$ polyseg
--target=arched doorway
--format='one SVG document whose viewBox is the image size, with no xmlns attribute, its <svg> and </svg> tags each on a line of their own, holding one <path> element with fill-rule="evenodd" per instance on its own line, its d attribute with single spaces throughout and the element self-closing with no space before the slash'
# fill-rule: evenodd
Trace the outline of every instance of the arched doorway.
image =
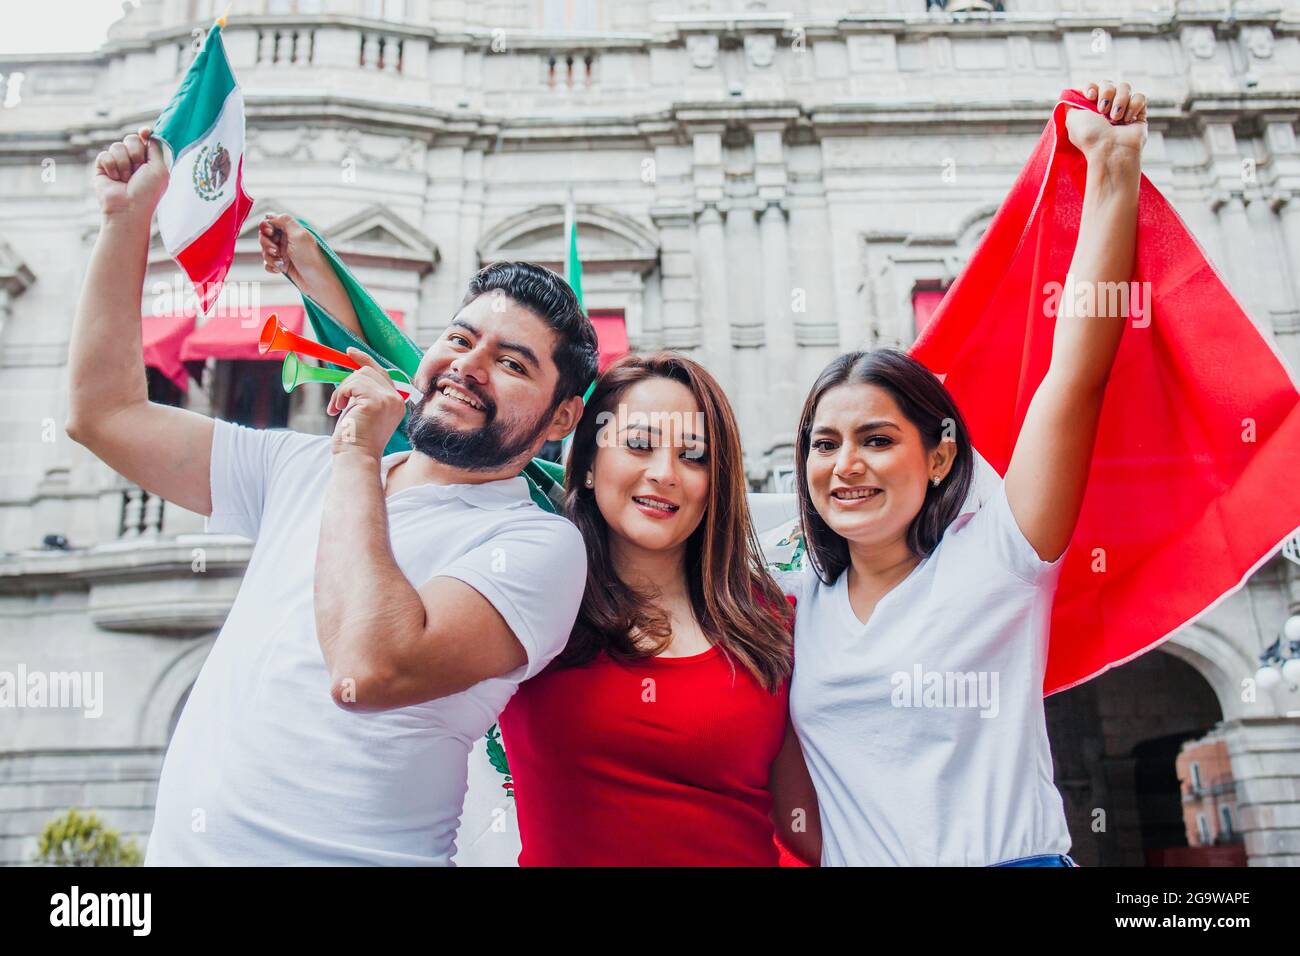
<svg viewBox="0 0 1300 956">
<path fill-rule="evenodd" d="M 1046 699 L 1048 729 L 1052 744 L 1057 786 L 1061 791 L 1073 840 L 1072 855 L 1083 865 L 1141 866 L 1159 863 L 1168 857 L 1161 851 L 1188 846 L 1183 809 L 1183 795 L 1175 765 L 1183 744 L 1201 739 L 1224 718 L 1213 688 L 1193 666 L 1159 649 L 1069 691 Z"/>
</svg>

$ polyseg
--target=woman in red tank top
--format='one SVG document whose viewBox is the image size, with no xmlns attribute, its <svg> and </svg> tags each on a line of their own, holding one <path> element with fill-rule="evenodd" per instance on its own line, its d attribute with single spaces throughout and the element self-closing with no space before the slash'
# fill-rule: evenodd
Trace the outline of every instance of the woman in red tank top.
<svg viewBox="0 0 1300 956">
<path fill-rule="evenodd" d="M 583 533 L 588 553 L 587 591 L 568 646 L 550 667 L 520 687 L 500 717 L 518 813 L 523 865 L 777 865 L 776 835 L 801 858 L 814 863 L 821 853 L 816 798 L 788 718 L 787 687 L 792 665 L 789 608 L 763 566 L 746 505 L 743 460 L 735 417 L 719 385 L 702 366 L 678 354 L 623 358 L 601 376 L 576 431 L 568 465 L 566 512 Z"/>
</svg>

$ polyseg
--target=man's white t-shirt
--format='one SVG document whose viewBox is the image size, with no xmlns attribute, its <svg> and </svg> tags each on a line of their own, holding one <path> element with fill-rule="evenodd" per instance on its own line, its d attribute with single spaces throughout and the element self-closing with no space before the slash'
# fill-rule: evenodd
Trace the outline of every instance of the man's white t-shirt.
<svg viewBox="0 0 1300 956">
<path fill-rule="evenodd" d="M 582 538 L 573 524 L 534 505 L 522 477 L 480 484 L 422 485 L 399 491 L 386 500 L 391 544 L 402 574 L 417 588 L 437 575 L 460 579 L 484 596 L 504 618 L 527 653 L 527 665 L 450 697 L 380 713 L 348 712 L 333 703 L 329 673 L 316 635 L 313 595 L 314 569 L 332 453 L 328 437 L 252 429 L 216 421 L 210 474 L 213 509 L 207 530 L 242 535 L 256 542 L 236 600 L 186 703 L 163 764 L 147 865 L 332 864 L 450 865 L 465 794 L 469 748 L 489 728 L 520 682 L 542 670 L 565 646 L 584 590 L 586 560 Z M 348 549 L 349 540 L 329 537 L 328 520 L 324 546 Z M 400 453 L 382 459 L 383 476 L 404 456 Z"/>
<path fill-rule="evenodd" d="M 791 714 L 817 793 L 823 839 L 822 865 L 988 865 L 1037 854 L 1066 853 L 1071 845 L 1061 799 L 1055 787 L 1042 693 L 1052 600 L 1062 561 L 1043 562 L 1020 531 L 1000 481 L 981 507 L 955 518 L 932 553 L 877 604 L 866 626 L 859 621 L 848 600 L 847 571 L 827 586 L 809 568 L 784 575 L 784 590 L 797 598 Z"/>
</svg>

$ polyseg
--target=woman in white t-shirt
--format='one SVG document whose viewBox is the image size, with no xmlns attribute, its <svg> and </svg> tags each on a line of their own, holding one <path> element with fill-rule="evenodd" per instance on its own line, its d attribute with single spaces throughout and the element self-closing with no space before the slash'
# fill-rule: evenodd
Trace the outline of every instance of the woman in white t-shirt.
<svg viewBox="0 0 1300 956">
<path fill-rule="evenodd" d="M 966 508 L 974 473 L 974 453 L 961 415 L 944 386 L 923 366 L 902 353 L 886 350 L 842 355 L 820 375 L 805 404 L 797 436 L 797 492 L 811 567 L 784 582 L 798 601 L 790 710 L 818 796 L 825 865 L 1073 865 L 1062 801 L 1055 788 L 1042 697 L 1050 608 L 1060 566 L 1081 508 L 1101 403 L 1126 317 L 1062 314 L 1056 323 L 1050 369 L 1033 397 L 1007 471 L 977 508 Z M 1102 112 L 1075 109 L 1067 117 L 1067 133 L 1089 163 L 1083 210 L 1070 276 L 1079 284 L 1128 281 L 1133 265 L 1141 149 L 1146 137 L 1145 97 L 1109 82 L 1084 89 Z"/>
</svg>

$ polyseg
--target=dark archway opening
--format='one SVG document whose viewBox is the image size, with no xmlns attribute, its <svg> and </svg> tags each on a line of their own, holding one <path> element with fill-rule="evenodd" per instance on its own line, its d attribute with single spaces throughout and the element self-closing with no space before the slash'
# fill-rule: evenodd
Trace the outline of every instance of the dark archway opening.
<svg viewBox="0 0 1300 956">
<path fill-rule="evenodd" d="M 1081 865 L 1139 866 L 1158 864 L 1170 858 L 1163 850 L 1188 846 L 1182 792 L 1175 765 L 1183 743 L 1200 739 L 1222 720 L 1222 711 L 1211 686 L 1191 665 L 1163 651 L 1154 651 L 1076 688 L 1047 698 L 1046 706 L 1049 737 L 1052 743 L 1056 782 L 1063 799 L 1073 843 L 1072 854 Z"/>
</svg>

